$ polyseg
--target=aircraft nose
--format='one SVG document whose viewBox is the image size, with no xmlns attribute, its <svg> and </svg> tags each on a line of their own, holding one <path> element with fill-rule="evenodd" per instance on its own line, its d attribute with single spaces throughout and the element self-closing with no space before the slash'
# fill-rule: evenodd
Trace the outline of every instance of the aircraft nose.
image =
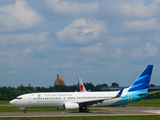
<svg viewBox="0 0 160 120">
<path fill-rule="evenodd" d="M 9 103 L 12 105 L 15 105 L 16 103 L 16 101 L 15 100 L 11 100 Z"/>
</svg>

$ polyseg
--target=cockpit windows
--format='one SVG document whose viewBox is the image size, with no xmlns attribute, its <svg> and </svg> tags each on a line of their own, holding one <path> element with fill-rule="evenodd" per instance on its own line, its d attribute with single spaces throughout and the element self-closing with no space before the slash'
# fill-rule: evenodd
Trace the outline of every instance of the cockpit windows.
<svg viewBox="0 0 160 120">
<path fill-rule="evenodd" d="M 22 98 L 23 97 L 18 97 L 15 99 L 21 100 Z"/>
</svg>

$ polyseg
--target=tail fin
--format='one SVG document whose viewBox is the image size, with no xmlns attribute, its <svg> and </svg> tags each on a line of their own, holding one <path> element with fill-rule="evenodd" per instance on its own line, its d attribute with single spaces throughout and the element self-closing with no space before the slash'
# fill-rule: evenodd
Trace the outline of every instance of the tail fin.
<svg viewBox="0 0 160 120">
<path fill-rule="evenodd" d="M 84 85 L 83 84 L 83 83 L 80 77 L 78 77 L 78 80 L 80 92 L 87 92 Z"/>
<path fill-rule="evenodd" d="M 148 92 L 148 88 L 150 83 L 151 76 L 153 67 L 153 65 L 148 65 L 142 73 L 133 84 L 134 85 L 130 86 L 128 92 L 132 92 L 135 91 L 139 92 L 144 93 Z"/>
</svg>

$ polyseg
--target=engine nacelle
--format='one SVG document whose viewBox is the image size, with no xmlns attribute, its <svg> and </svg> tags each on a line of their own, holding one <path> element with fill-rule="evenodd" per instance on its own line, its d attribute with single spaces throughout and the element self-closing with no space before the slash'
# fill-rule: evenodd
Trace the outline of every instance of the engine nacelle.
<svg viewBox="0 0 160 120">
<path fill-rule="evenodd" d="M 65 110 L 75 110 L 79 109 L 79 104 L 77 103 L 64 103 L 63 106 Z"/>
</svg>

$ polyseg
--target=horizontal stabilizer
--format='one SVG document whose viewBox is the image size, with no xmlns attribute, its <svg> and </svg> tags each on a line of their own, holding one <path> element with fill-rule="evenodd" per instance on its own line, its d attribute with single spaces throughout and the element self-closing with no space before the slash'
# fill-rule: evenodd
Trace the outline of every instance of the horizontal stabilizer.
<svg viewBox="0 0 160 120">
<path fill-rule="evenodd" d="M 123 87 L 120 91 L 114 98 L 118 98 L 121 97 L 122 91 L 123 93 L 124 88 Z"/>
<path fill-rule="evenodd" d="M 139 94 L 140 96 L 144 95 L 148 95 L 160 92 L 160 91 L 153 91 L 155 92 L 151 92 Z"/>
</svg>

